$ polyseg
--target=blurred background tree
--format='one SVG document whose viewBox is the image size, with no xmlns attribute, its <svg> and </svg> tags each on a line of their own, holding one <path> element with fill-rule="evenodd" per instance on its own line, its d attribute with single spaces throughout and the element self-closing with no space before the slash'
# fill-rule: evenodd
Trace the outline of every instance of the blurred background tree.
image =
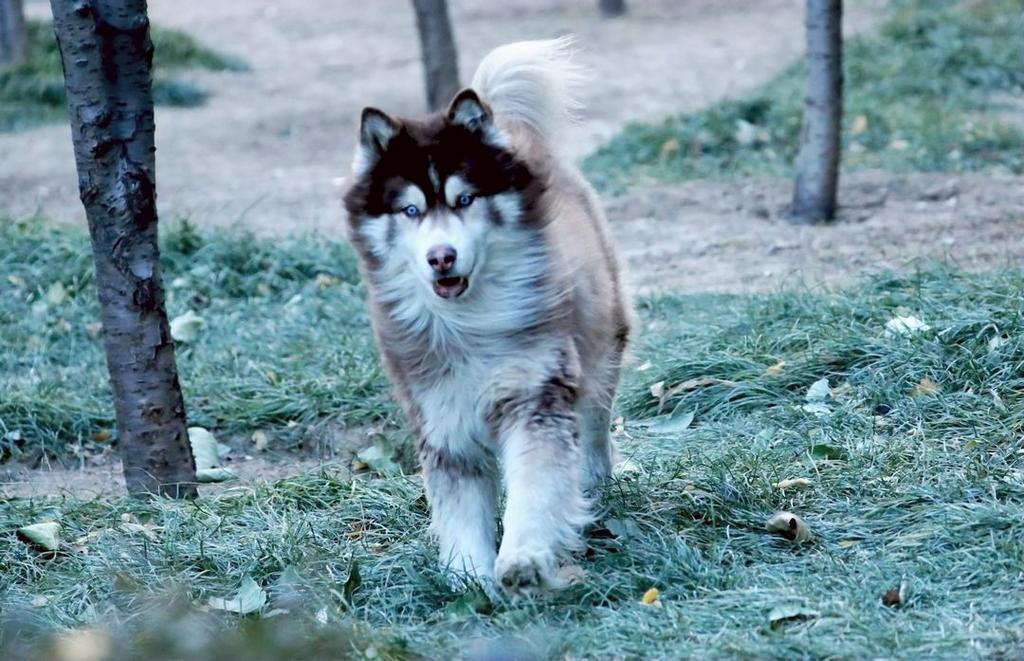
<svg viewBox="0 0 1024 661">
<path fill-rule="evenodd" d="M 800 137 L 800 145 L 795 168 L 796 174 L 790 219 L 798 223 L 810 223 L 834 220 L 841 149 L 840 142 L 843 101 L 842 56 L 842 0 L 806 0 L 807 77 L 803 119 Z"/>
<path fill-rule="evenodd" d="M 27 28 L 23 12 L 22 0 L 0 0 L 0 67 L 15 66 L 23 64 L 27 58 L 28 46 Z"/>
<path fill-rule="evenodd" d="M 599 0 L 599 9 L 602 15 L 609 18 L 621 16 L 626 13 L 626 5 L 625 0 Z"/>
<path fill-rule="evenodd" d="M 413 0 L 424 68 L 428 108 L 433 111 L 441 109 L 453 98 L 460 88 L 457 58 L 457 52 L 447 6 L 446 0 Z"/>
</svg>

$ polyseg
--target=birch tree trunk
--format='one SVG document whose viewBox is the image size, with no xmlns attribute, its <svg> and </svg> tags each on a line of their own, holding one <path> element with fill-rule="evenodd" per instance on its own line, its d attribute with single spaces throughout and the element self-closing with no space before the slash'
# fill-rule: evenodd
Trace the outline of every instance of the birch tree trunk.
<svg viewBox="0 0 1024 661">
<path fill-rule="evenodd" d="M 24 64 L 27 58 L 28 44 L 26 24 L 23 13 L 22 0 L 0 0 L 0 68 Z"/>
<path fill-rule="evenodd" d="M 149 35 L 146 0 L 50 0 L 63 67 L 81 199 L 85 207 L 93 247 L 107 361 L 114 398 L 118 436 L 127 488 L 131 495 L 161 494 L 176 497 L 195 496 L 195 467 L 188 440 L 185 412 L 165 309 L 158 248 L 155 174 L 154 117 L 150 74 L 153 50 Z"/>
<path fill-rule="evenodd" d="M 429 109 L 434 111 L 445 107 L 460 90 L 456 48 L 448 12 L 446 0 L 413 0 L 426 80 L 426 90 Z"/>
<path fill-rule="evenodd" d="M 806 0 L 807 63 L 807 82 L 800 148 L 796 163 L 796 177 L 793 200 L 790 216 L 795 223 L 808 223 L 830 221 L 834 218 L 839 173 L 843 83 L 842 76 L 842 41 L 841 32 L 842 0 Z"/>
<path fill-rule="evenodd" d="M 603 16 L 609 18 L 621 16 L 626 13 L 626 4 L 625 0 L 599 0 L 599 10 Z"/>
</svg>

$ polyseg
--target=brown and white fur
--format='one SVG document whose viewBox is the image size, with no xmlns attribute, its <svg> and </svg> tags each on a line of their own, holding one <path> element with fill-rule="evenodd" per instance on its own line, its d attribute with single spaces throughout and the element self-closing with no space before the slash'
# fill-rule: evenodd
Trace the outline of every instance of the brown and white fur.
<svg viewBox="0 0 1024 661">
<path fill-rule="evenodd" d="M 478 68 L 471 87 L 457 95 L 446 112 L 419 119 L 398 119 L 370 107 L 363 111 L 352 186 L 345 196 L 350 235 L 368 288 L 374 328 L 384 364 L 416 438 L 442 564 L 455 577 L 495 581 L 514 594 L 556 585 L 559 562 L 581 544 L 581 529 L 592 517 L 586 492 L 609 474 L 615 452 L 609 435 L 609 419 L 629 330 L 630 313 L 623 293 L 617 261 L 596 194 L 555 144 L 577 106 L 571 95 L 582 79 L 571 61 L 568 40 L 512 43 L 492 51 Z M 499 549 L 496 532 L 500 477 L 507 493 Z"/>
</svg>

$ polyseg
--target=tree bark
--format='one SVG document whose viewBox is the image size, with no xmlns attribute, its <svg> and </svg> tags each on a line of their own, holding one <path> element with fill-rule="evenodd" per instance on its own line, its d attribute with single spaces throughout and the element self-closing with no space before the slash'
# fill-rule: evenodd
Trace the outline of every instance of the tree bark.
<svg viewBox="0 0 1024 661">
<path fill-rule="evenodd" d="M 195 496 L 195 467 L 187 435 L 186 416 L 165 309 L 157 240 L 154 127 L 151 75 L 152 54 L 146 0 L 50 0 L 63 67 L 81 199 L 86 211 L 94 255 L 106 354 L 114 398 L 118 436 L 127 488 L 131 495 L 161 494 L 176 497 Z"/>
<path fill-rule="evenodd" d="M 833 220 L 835 213 L 839 170 L 843 87 L 841 22 L 842 18 L 842 0 L 806 0 L 807 63 L 807 82 L 800 148 L 796 163 L 796 177 L 793 201 L 790 216 L 795 223 L 810 223 Z"/>
<path fill-rule="evenodd" d="M 446 0 L 413 0 L 421 47 L 422 58 L 425 71 L 428 106 L 431 111 L 438 110 L 446 106 L 460 90 L 456 48 L 448 12 Z"/>
<path fill-rule="evenodd" d="M 17 66 L 26 63 L 28 52 L 27 28 L 23 13 L 22 0 L 0 0 L 0 67 Z"/>
<path fill-rule="evenodd" d="M 611 18 L 621 16 L 626 13 L 626 4 L 625 0 L 599 0 L 599 9 L 602 15 L 607 18 Z"/>
</svg>

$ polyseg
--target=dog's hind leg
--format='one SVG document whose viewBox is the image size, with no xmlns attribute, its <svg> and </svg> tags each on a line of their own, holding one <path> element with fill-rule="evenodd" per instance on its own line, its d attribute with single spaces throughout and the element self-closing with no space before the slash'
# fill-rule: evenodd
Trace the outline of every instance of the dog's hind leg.
<svg viewBox="0 0 1024 661">
<path fill-rule="evenodd" d="M 598 486 L 610 475 L 616 459 L 616 451 L 610 435 L 610 406 L 601 401 L 585 400 L 579 410 L 582 459 L 582 486 L 585 492 Z"/>
<path fill-rule="evenodd" d="M 584 490 L 588 491 L 600 485 L 612 473 L 612 468 L 618 460 L 618 454 L 610 435 L 611 412 L 619 379 L 621 365 L 622 349 L 620 345 L 607 356 L 588 378 L 577 408 L 579 417 L 582 452 L 582 482 Z"/>
<path fill-rule="evenodd" d="M 488 589 L 493 587 L 496 544 L 497 471 L 493 457 L 458 456 L 423 443 L 420 452 L 427 498 L 431 508 L 431 528 L 438 541 L 440 549 L 439 559 L 443 570 L 447 571 L 454 587 L 463 587 L 474 580 L 480 581 Z"/>
</svg>

